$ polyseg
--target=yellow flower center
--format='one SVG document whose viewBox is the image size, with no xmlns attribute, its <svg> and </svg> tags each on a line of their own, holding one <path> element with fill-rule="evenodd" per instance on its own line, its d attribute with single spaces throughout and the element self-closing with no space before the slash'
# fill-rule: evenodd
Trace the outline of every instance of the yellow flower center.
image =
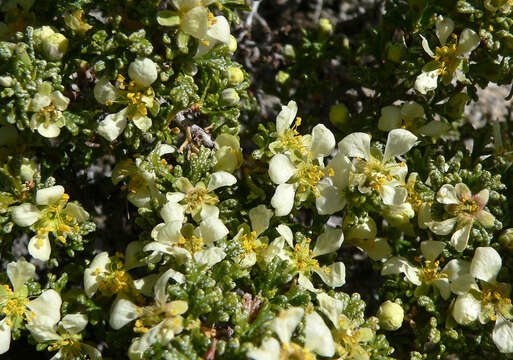
<svg viewBox="0 0 513 360">
<path fill-rule="evenodd" d="M 439 265 L 440 263 L 439 259 L 433 262 L 428 260 L 426 260 L 419 272 L 419 277 L 422 282 L 428 284 L 435 280 L 443 278 L 447 278 L 447 274 L 438 272 L 440 271 Z"/>
<path fill-rule="evenodd" d="M 301 123 L 301 118 L 297 117 L 295 122 L 291 129 L 288 130 L 282 135 L 280 140 L 283 146 L 284 147 L 291 151 L 299 150 L 301 154 L 306 154 L 306 149 L 303 144 L 304 142 L 303 137 L 298 133 L 297 129 Z"/>
<path fill-rule="evenodd" d="M 297 174 L 299 186 L 298 190 L 301 192 L 308 191 L 306 190 L 311 189 L 315 196 L 319 197 L 320 195 L 316 185 L 320 182 L 319 181 L 325 176 L 325 174 L 318 165 L 315 165 L 308 161 L 304 163 L 299 168 Z M 331 176 L 335 174 L 332 169 L 329 169 L 327 174 Z"/>
<path fill-rule="evenodd" d="M 132 281 L 130 275 L 120 268 L 123 265 L 119 264 L 118 269 L 110 273 L 106 273 L 99 276 L 99 290 L 106 296 L 111 296 L 120 292 L 128 292 L 133 286 Z M 100 269 L 96 269 L 95 274 L 100 273 Z"/>
<path fill-rule="evenodd" d="M 204 249 L 204 240 L 200 237 L 198 237 L 194 235 L 192 235 L 192 237 L 188 239 L 184 237 L 179 238 L 178 246 L 187 250 L 192 254 L 193 254 Z"/>
<path fill-rule="evenodd" d="M 452 75 L 457 68 L 460 62 L 458 58 L 457 46 L 456 44 L 457 38 L 457 34 L 452 34 L 451 36 L 454 40 L 456 42 L 450 45 L 445 45 L 441 47 L 435 47 L 435 53 L 434 60 L 440 63 L 439 74 L 442 75 Z"/>
<path fill-rule="evenodd" d="M 453 204 L 447 205 L 447 210 L 449 214 L 454 215 L 469 215 L 474 216 L 481 210 L 481 206 L 480 205 L 477 201 L 471 198 L 469 199 L 465 199 L 460 202 L 462 203 L 457 204 Z"/>
<path fill-rule="evenodd" d="M 313 258 L 313 251 L 308 247 L 311 241 L 308 237 L 301 243 L 296 243 L 292 255 L 292 259 L 297 268 L 298 272 L 309 272 L 313 270 L 316 270 L 320 268 L 319 264 L 317 260 Z"/>
<path fill-rule="evenodd" d="M 290 343 L 288 344 L 282 344 L 279 357 L 280 360 L 315 360 L 316 358 L 315 354 L 299 345 L 294 343 Z"/>
</svg>

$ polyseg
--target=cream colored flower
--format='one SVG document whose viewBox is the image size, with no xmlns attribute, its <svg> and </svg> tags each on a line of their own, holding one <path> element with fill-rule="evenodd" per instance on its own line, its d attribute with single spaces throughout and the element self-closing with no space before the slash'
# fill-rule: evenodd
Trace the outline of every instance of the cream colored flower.
<svg viewBox="0 0 513 360">
<path fill-rule="evenodd" d="M 363 326 L 363 321 L 351 320 L 342 312 L 345 310 L 345 303 L 341 300 L 331 297 L 324 293 L 319 293 L 317 296 L 320 310 L 325 314 L 335 327 L 332 333 L 335 344 L 336 353 L 339 359 L 362 360 L 370 360 L 370 355 L 366 348 L 366 344 L 375 339 L 375 332 L 369 327 Z"/>
<path fill-rule="evenodd" d="M 489 191 L 485 188 L 474 196 L 464 183 L 459 183 L 454 186 L 449 184 L 443 185 L 437 193 L 437 201 L 445 206 L 446 211 L 451 217 L 442 221 L 432 221 L 427 224 L 431 231 L 438 235 L 448 235 L 456 228 L 450 239 L 450 243 L 457 251 L 462 252 L 467 246 L 471 230 L 475 221 L 479 222 L 483 227 L 492 227 L 495 221 L 495 217 L 484 209 L 488 201 L 489 195 Z"/>
<path fill-rule="evenodd" d="M 425 65 L 422 72 L 417 78 L 415 84 L 415 89 L 422 94 L 426 94 L 430 91 L 436 89 L 437 85 L 438 76 L 442 76 L 443 83 L 448 84 L 452 79 L 454 74 L 462 62 L 466 60 L 466 56 L 479 46 L 481 40 L 478 34 L 472 30 L 467 28 L 462 31 L 459 37 L 453 31 L 455 26 L 453 20 L 449 18 L 445 18 L 440 15 L 436 18 L 436 34 L 442 47 L 436 47 L 434 53 L 430 48 L 427 39 L 421 35 L 423 49 L 429 56 L 433 58 L 433 61 Z"/>
<path fill-rule="evenodd" d="M 217 43 L 230 44 L 230 29 L 229 24 L 224 16 L 215 16 L 209 11 L 208 6 L 215 2 L 215 0 L 172 0 L 176 11 L 166 10 L 158 12 L 157 21 L 161 26 L 179 26 L 181 32 L 185 35 L 194 37 L 200 41 L 196 56 L 200 56 L 208 52 Z M 178 35 L 179 47 L 186 48 L 186 39 Z"/>
<path fill-rule="evenodd" d="M 175 335 L 180 333 L 183 329 L 183 318 L 181 315 L 188 310 L 188 306 L 187 302 L 180 300 L 168 301 L 167 290 L 168 281 L 171 279 L 180 284 L 186 280 L 184 275 L 171 269 L 169 269 L 161 275 L 154 285 L 154 293 L 155 303 L 152 305 L 141 307 L 124 298 L 117 298 L 112 305 L 109 321 L 110 326 L 116 331 L 132 321 L 136 320 L 133 328 L 134 332 L 143 334 L 142 336 L 135 339 L 130 346 L 128 350 L 129 359 L 134 360 L 142 360 L 144 357 L 144 352 L 150 348 L 152 344 L 159 343 L 162 345 L 167 345 Z"/>
<path fill-rule="evenodd" d="M 60 128 L 63 128 L 65 122 L 63 112 L 68 107 L 70 100 L 59 91 L 52 91 L 51 83 L 45 82 L 39 86 L 38 93 L 30 100 L 28 111 L 33 113 L 30 122 L 30 127 L 33 131 L 37 130 L 39 134 L 47 138 L 51 138 L 58 137 L 60 133 Z"/>
<path fill-rule="evenodd" d="M 31 256 L 42 261 L 48 261 L 51 253 L 51 246 L 48 234 L 52 233 L 59 242 L 66 243 L 68 236 L 81 233 L 80 225 L 89 220 L 89 215 L 78 203 L 68 202 L 69 196 L 61 185 L 54 186 L 37 190 L 36 194 L 35 205 L 31 203 L 24 203 L 18 206 L 13 207 L 11 215 L 14 222 L 19 226 L 25 227 L 30 226 L 37 234 L 30 239 L 28 246 L 28 250 Z"/>
<path fill-rule="evenodd" d="M 29 302 L 28 295 L 28 289 L 24 282 L 34 279 L 35 273 L 35 266 L 22 258 L 15 262 L 10 262 L 7 266 L 7 275 L 12 285 L 12 290 L 9 285 L 0 285 L 0 314 L 5 316 L 0 322 L 0 354 L 6 353 L 9 349 L 11 340 L 11 332 L 20 328 L 26 320 L 30 323 L 32 314 L 26 306 Z"/>
<path fill-rule="evenodd" d="M 313 249 L 310 249 L 311 239 L 306 237 L 299 241 L 294 242 L 294 237 L 292 231 L 285 225 L 281 225 L 276 228 L 281 236 L 279 240 L 283 241 L 289 246 L 281 250 L 278 256 L 290 264 L 298 275 L 298 284 L 302 287 L 313 292 L 319 292 L 312 284 L 311 279 L 312 273 L 316 273 L 326 285 L 333 288 L 341 286 L 345 284 L 345 265 L 341 262 L 335 262 L 328 266 L 321 266 L 316 257 L 334 252 L 338 250 L 344 240 L 342 229 L 328 229 L 318 237 Z"/>
<path fill-rule="evenodd" d="M 416 134 L 420 134 L 437 138 L 444 134 L 449 129 L 449 125 L 438 120 L 433 120 L 426 124 L 425 125 L 424 112 L 424 108 L 415 101 L 405 103 L 400 106 L 393 105 L 384 107 L 381 110 L 381 116 L 378 122 L 378 128 L 383 131 L 388 131 L 399 128 L 404 128 L 411 131 Z"/>
<path fill-rule="evenodd" d="M 349 135 L 340 141 L 338 145 L 341 153 L 350 158 L 356 158 L 354 168 L 350 173 L 349 182 L 349 187 L 357 187 L 361 193 L 366 194 L 374 191 L 378 193 L 385 205 L 399 205 L 405 202 L 407 198 L 407 191 L 403 184 L 405 175 L 408 171 L 405 162 L 397 163 L 395 157 L 403 155 L 411 149 L 416 143 L 417 137 L 407 130 L 401 129 L 395 129 L 389 132 L 384 154 L 371 149 L 370 143 L 371 137 L 367 134 L 358 132 Z"/>
<path fill-rule="evenodd" d="M 27 327 L 37 342 L 41 343 L 45 342 L 49 342 L 48 351 L 59 351 L 54 355 L 53 359 L 67 359 L 79 356 L 87 356 L 94 360 L 100 360 L 102 357 L 100 352 L 92 346 L 82 342 L 82 336 L 80 333 L 84 330 L 88 323 L 88 317 L 80 313 L 66 315 L 61 320 L 61 307 L 62 301 L 60 296 L 54 289 L 44 291 L 37 299 L 30 301 L 27 306 L 32 312 L 31 320 Z"/>
<path fill-rule="evenodd" d="M 319 315 L 315 312 L 308 313 L 305 317 L 304 338 L 304 345 L 302 346 L 292 341 L 292 335 L 303 317 L 304 313 L 304 309 L 297 307 L 292 307 L 280 312 L 275 319 L 271 321 L 270 327 L 276 334 L 280 340 L 280 342 L 273 337 L 264 339 L 260 347 L 250 349 L 246 355 L 250 358 L 256 360 L 302 359 L 307 360 L 316 358 L 315 354 L 325 357 L 330 357 L 334 355 L 335 351 L 335 345 L 329 329 Z"/>
</svg>

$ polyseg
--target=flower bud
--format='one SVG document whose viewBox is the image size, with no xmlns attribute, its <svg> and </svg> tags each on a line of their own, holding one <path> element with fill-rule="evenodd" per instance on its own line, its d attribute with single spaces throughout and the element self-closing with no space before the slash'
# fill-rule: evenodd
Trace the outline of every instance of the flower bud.
<svg viewBox="0 0 513 360">
<path fill-rule="evenodd" d="M 377 227 L 375 222 L 372 218 L 368 216 L 363 219 L 352 219 L 348 216 L 344 217 L 343 226 L 345 230 L 344 233 L 346 240 L 374 240 L 376 236 L 377 232 Z M 354 221 L 353 225 L 350 223 Z"/>
<path fill-rule="evenodd" d="M 511 250 L 513 250 L 513 228 L 508 228 L 510 229 L 506 229 L 499 237 L 499 242 L 505 247 Z"/>
<path fill-rule="evenodd" d="M 64 55 L 67 51 L 69 43 L 68 39 L 63 35 L 54 31 L 50 26 L 44 26 L 40 28 L 35 30 L 33 36 L 35 44 L 39 47 L 46 57 L 47 57 L 51 60 L 60 60 Z"/>
<path fill-rule="evenodd" d="M 244 80 L 244 75 L 243 71 L 239 68 L 235 67 L 230 67 L 228 70 L 228 81 L 230 85 L 236 85 L 240 83 Z"/>
<path fill-rule="evenodd" d="M 286 72 L 283 71 L 279 71 L 277 74 L 275 79 L 277 83 L 282 84 L 283 84 L 290 78 L 290 74 Z"/>
<path fill-rule="evenodd" d="M 129 65 L 128 72 L 129 77 L 139 86 L 145 88 L 149 87 L 157 78 L 157 69 L 156 65 L 152 60 L 148 58 L 138 59 L 134 61 Z"/>
<path fill-rule="evenodd" d="M 286 44 L 283 48 L 283 54 L 287 57 L 291 58 L 295 58 L 295 56 L 296 56 L 294 47 L 290 44 Z"/>
<path fill-rule="evenodd" d="M 94 88 L 94 96 L 97 101 L 102 104 L 109 104 L 115 100 L 117 96 L 117 89 L 106 79 L 102 79 L 97 82 Z"/>
<path fill-rule="evenodd" d="M 331 107 L 329 115 L 329 119 L 331 123 L 335 126 L 340 129 L 344 128 L 347 125 L 349 117 L 349 112 L 347 107 L 345 104 L 341 103 L 342 104 L 337 104 Z"/>
<path fill-rule="evenodd" d="M 333 25 L 330 21 L 329 19 L 323 18 L 319 20 L 319 25 L 322 31 L 328 34 L 332 34 L 333 32 Z"/>
<path fill-rule="evenodd" d="M 240 98 L 236 90 L 232 88 L 228 88 L 228 89 L 223 90 L 221 94 L 221 99 L 224 104 L 229 105 L 235 105 L 239 102 Z"/>
<path fill-rule="evenodd" d="M 401 305 L 398 304 L 389 300 L 388 300 L 382 304 L 379 309 L 377 315 L 381 327 L 386 330 L 394 331 L 400 328 L 402 324 L 404 317 L 404 311 Z"/>
<path fill-rule="evenodd" d="M 406 202 L 404 204 L 398 205 L 387 206 L 384 213 L 384 216 L 389 223 L 393 226 L 398 226 L 403 225 L 409 222 L 409 220 L 415 216 L 415 212 L 412 207 L 410 203 Z"/>
<path fill-rule="evenodd" d="M 8 76 L 0 76 L 0 86 L 7 87 L 11 87 L 14 83 L 14 81 L 12 77 Z"/>
<path fill-rule="evenodd" d="M 237 42 L 236 38 L 232 35 L 230 33 L 230 39 L 227 45 L 228 45 L 228 48 L 229 52 L 233 54 L 237 49 Z"/>
<path fill-rule="evenodd" d="M 26 158 L 23 158 L 21 167 L 20 168 L 20 174 L 23 181 L 32 181 L 34 175 L 37 171 L 37 165 L 35 162 L 30 160 Z"/>
</svg>

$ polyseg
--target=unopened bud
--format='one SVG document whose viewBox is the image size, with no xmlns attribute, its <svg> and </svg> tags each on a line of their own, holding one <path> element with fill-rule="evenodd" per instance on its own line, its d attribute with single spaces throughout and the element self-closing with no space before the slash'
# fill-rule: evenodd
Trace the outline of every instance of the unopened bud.
<svg viewBox="0 0 513 360">
<path fill-rule="evenodd" d="M 224 104 L 229 105 L 235 105 L 239 102 L 240 98 L 236 90 L 232 88 L 228 88 L 228 89 L 223 90 L 221 94 L 221 99 Z"/>
<path fill-rule="evenodd" d="M 343 129 L 347 125 L 349 118 L 349 112 L 347 107 L 345 104 L 341 103 L 342 104 L 337 104 L 331 107 L 329 115 L 329 119 L 331 123 L 335 126 L 340 129 Z"/>
<path fill-rule="evenodd" d="M 244 79 L 244 75 L 243 71 L 239 68 L 235 67 L 230 67 L 228 70 L 228 81 L 230 85 L 236 85 L 241 83 Z"/>
<path fill-rule="evenodd" d="M 404 311 L 401 305 L 398 304 L 389 300 L 388 300 L 382 304 L 379 309 L 377 315 L 381 327 L 386 330 L 394 331 L 400 328 L 402 324 L 404 317 Z"/>
</svg>

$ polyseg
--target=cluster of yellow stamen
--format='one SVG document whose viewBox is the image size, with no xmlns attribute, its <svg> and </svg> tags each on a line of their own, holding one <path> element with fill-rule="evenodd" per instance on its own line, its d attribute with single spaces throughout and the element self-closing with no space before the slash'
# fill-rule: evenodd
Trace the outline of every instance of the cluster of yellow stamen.
<svg viewBox="0 0 513 360">
<path fill-rule="evenodd" d="M 142 175 L 138 174 L 137 174 L 132 177 L 131 177 L 130 181 L 127 186 L 122 186 L 122 190 L 127 190 L 135 194 L 142 187 L 146 184 L 146 180 L 145 179 Z"/>
<path fill-rule="evenodd" d="M 304 145 L 304 140 L 302 135 L 299 135 L 297 129 L 301 124 L 301 118 L 297 116 L 296 120 L 291 129 L 290 129 L 283 134 L 280 139 L 283 146 L 287 149 L 293 151 L 298 150 L 302 154 L 306 155 L 307 151 Z"/>
<path fill-rule="evenodd" d="M 434 60 L 440 63 L 439 74 L 442 75 L 452 75 L 458 66 L 459 64 L 457 48 L 456 41 L 457 41 L 457 37 L 456 33 L 451 35 L 454 41 L 454 43 L 440 47 L 435 47 L 435 53 Z"/>
<path fill-rule="evenodd" d="M 60 242 L 65 243 L 68 235 L 74 232 L 79 234 L 80 230 L 80 227 L 75 217 L 65 212 L 65 206 L 69 199 L 69 194 L 64 193 L 58 203 L 49 206 L 45 209 L 43 218 L 36 223 L 38 236 L 37 245 L 40 247 L 44 246 L 44 237 L 49 233 L 53 233 Z"/>
<path fill-rule="evenodd" d="M 67 336 L 52 343 L 47 349 L 49 351 L 54 351 L 61 350 L 64 359 L 68 359 L 77 358 L 81 358 L 82 354 L 81 343 L 80 345 L 81 335 L 73 335 L 71 336 Z"/>
<path fill-rule="evenodd" d="M 136 292 L 133 287 L 133 283 L 131 278 L 129 274 L 124 270 L 121 261 L 115 265 L 116 269 L 111 272 L 102 272 L 100 268 L 96 269 L 94 274 L 99 276 L 99 289 L 103 294 L 107 296 L 111 296 L 120 292 L 124 292 L 127 293 L 133 290 Z"/>
<path fill-rule="evenodd" d="M 8 285 L 2 285 L 7 292 L 7 294 L 3 301 L 3 305 L 0 310 L 0 312 L 6 316 L 6 324 L 11 327 L 13 324 L 12 320 L 16 318 L 26 318 L 28 322 L 35 315 L 31 312 L 28 312 L 26 307 L 29 302 L 29 298 L 20 296 L 21 297 L 16 296 Z"/>
<path fill-rule="evenodd" d="M 416 179 L 411 179 L 403 186 L 407 189 L 408 193 L 407 200 L 412 206 L 416 213 L 418 210 L 422 204 L 423 202 L 420 198 L 418 193 L 415 189 L 415 187 Z"/>
<path fill-rule="evenodd" d="M 495 286 L 487 288 L 483 291 L 481 300 L 483 304 L 483 308 L 492 307 L 494 313 L 490 315 L 490 320 L 496 320 L 496 313 L 504 313 L 502 314 L 510 318 L 511 308 L 511 300 L 503 289 Z"/>
<path fill-rule="evenodd" d="M 298 169 L 297 175 L 298 179 L 299 186 L 298 191 L 303 192 L 311 189 L 315 196 L 319 197 L 320 195 L 316 185 L 317 185 L 322 178 L 326 175 L 319 165 L 315 165 L 308 161 L 301 165 Z M 334 170 L 330 168 L 327 172 L 329 176 L 334 176 Z"/>
<path fill-rule="evenodd" d="M 315 360 L 316 358 L 315 354 L 301 346 L 295 343 L 291 343 L 287 344 L 282 344 L 279 359 L 282 360 L 287 360 L 291 359 L 298 360 Z"/>
<path fill-rule="evenodd" d="M 419 272 L 419 277 L 422 282 L 428 284 L 435 280 L 448 277 L 448 275 L 444 273 L 440 273 L 440 260 L 433 261 L 425 260 L 424 263 Z M 416 258 L 417 261 L 422 261 L 418 258 Z"/>
<path fill-rule="evenodd" d="M 204 240 L 200 237 L 193 235 L 192 234 L 191 238 L 189 238 L 181 237 L 178 242 L 177 246 L 187 250 L 192 254 L 193 254 L 204 249 Z"/>
<path fill-rule="evenodd" d="M 143 322 L 141 319 L 137 319 L 135 322 L 133 329 L 134 332 L 143 334 L 149 331 L 149 328 L 144 326 Z"/>
<path fill-rule="evenodd" d="M 257 233 L 254 231 L 249 234 L 243 234 L 240 239 L 243 248 L 246 254 L 249 254 L 254 253 L 260 249 L 263 249 L 267 247 L 267 244 L 257 241 Z"/>
<path fill-rule="evenodd" d="M 199 187 L 195 187 L 194 189 L 190 191 L 186 194 L 185 201 L 187 205 L 190 212 L 194 211 L 197 208 L 201 206 L 206 202 L 207 198 L 208 190 L 205 188 Z M 213 197 L 211 198 L 214 199 L 218 201 L 218 199 Z"/>
<path fill-rule="evenodd" d="M 366 328 L 358 328 L 357 324 L 356 324 L 344 316 L 340 316 L 338 329 L 334 337 L 338 340 L 335 344 L 338 355 L 343 359 L 357 358 L 353 355 L 360 355 L 368 352 L 359 344 L 366 341 L 372 334 L 370 329 Z"/>
<path fill-rule="evenodd" d="M 471 198 L 467 198 L 462 200 L 460 204 L 451 204 L 446 206 L 447 212 L 452 215 L 469 215 L 473 216 L 482 209 L 481 205 L 475 200 Z"/>
<path fill-rule="evenodd" d="M 302 243 L 296 243 L 293 251 L 292 258 L 294 263 L 296 267 L 299 272 L 306 272 L 314 270 L 320 269 L 320 266 L 317 260 L 313 258 L 313 252 L 309 247 L 311 240 L 310 238 L 306 238 Z"/>
</svg>

